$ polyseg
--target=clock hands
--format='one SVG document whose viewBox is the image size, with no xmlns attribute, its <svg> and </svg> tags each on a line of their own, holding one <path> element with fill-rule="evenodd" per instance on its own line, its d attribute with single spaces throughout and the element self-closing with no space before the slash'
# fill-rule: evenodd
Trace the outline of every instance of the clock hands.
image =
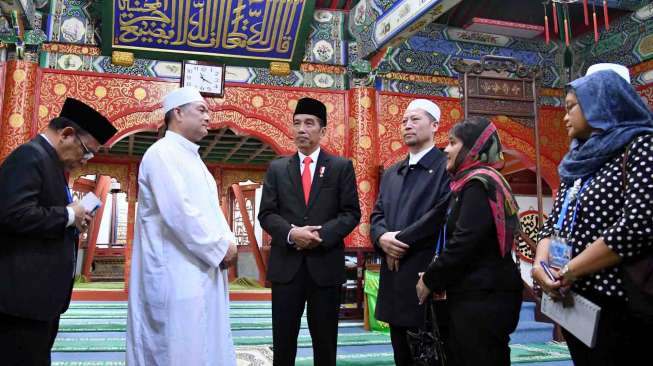
<svg viewBox="0 0 653 366">
<path fill-rule="evenodd" d="M 208 83 L 212 82 L 206 78 L 205 77 L 203 73 L 200 73 L 200 77 L 204 82 Z"/>
</svg>

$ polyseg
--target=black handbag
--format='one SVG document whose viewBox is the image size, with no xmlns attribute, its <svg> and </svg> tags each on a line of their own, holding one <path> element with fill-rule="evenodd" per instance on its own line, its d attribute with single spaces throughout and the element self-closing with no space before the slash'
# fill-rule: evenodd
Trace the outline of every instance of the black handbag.
<svg viewBox="0 0 653 366">
<path fill-rule="evenodd" d="M 434 301 L 429 297 L 425 306 L 425 323 L 424 328 L 420 328 L 415 332 L 407 331 L 407 340 L 415 366 L 444 366 L 448 363 L 446 361 L 445 346 L 438 327 Z"/>
<path fill-rule="evenodd" d="M 634 315 L 644 321 L 653 323 L 653 251 L 649 251 L 644 257 L 634 260 L 626 260 L 621 263 L 621 268 L 623 284 L 628 299 L 629 308 Z M 622 167 L 622 187 L 624 195 L 627 187 L 627 171 L 626 167 L 628 158 L 628 154 L 630 146 L 627 146 L 623 156 Z"/>
</svg>

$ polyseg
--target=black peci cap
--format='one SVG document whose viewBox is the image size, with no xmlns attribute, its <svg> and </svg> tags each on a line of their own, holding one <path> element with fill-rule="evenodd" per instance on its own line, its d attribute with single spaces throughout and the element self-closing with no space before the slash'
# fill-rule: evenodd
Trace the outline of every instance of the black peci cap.
<svg viewBox="0 0 653 366">
<path fill-rule="evenodd" d="M 321 102 L 315 99 L 309 98 L 303 98 L 298 100 L 295 110 L 294 115 L 301 114 L 307 114 L 315 116 L 319 118 L 323 121 L 323 126 L 326 126 L 327 122 L 327 117 L 326 106 Z"/>
</svg>

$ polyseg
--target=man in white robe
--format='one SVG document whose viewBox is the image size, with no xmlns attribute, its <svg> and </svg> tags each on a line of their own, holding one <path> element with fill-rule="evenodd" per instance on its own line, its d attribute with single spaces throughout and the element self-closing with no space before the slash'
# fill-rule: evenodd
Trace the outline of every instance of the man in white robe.
<svg viewBox="0 0 653 366">
<path fill-rule="evenodd" d="M 216 183 L 198 154 L 198 142 L 208 133 L 209 111 L 207 104 L 195 88 L 182 88 L 169 93 L 163 101 L 167 131 L 164 137 L 150 147 L 141 161 L 138 180 L 139 184 L 138 206 L 131 266 L 127 336 L 126 361 L 128 366 L 235 366 L 236 362 L 230 326 L 227 274 L 224 268 L 233 262 L 236 256 L 235 238 L 220 208 Z"/>
</svg>

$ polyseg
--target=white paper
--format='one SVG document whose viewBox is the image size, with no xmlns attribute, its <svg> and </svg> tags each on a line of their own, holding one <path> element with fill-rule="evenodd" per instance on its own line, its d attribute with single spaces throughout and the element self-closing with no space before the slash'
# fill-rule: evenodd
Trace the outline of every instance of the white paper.
<svg viewBox="0 0 653 366">
<path fill-rule="evenodd" d="M 569 307 L 564 307 L 561 301 L 555 302 L 547 294 L 543 294 L 542 298 L 541 309 L 542 313 L 546 315 L 572 334 L 586 345 L 591 348 L 595 345 L 597 329 L 601 308 L 587 299 L 571 291 L 571 296 L 573 296 L 574 305 Z"/>
<path fill-rule="evenodd" d="M 80 203 L 84 208 L 87 213 L 92 213 L 101 206 L 101 202 L 95 194 L 91 192 L 89 192 L 81 199 Z"/>
</svg>

